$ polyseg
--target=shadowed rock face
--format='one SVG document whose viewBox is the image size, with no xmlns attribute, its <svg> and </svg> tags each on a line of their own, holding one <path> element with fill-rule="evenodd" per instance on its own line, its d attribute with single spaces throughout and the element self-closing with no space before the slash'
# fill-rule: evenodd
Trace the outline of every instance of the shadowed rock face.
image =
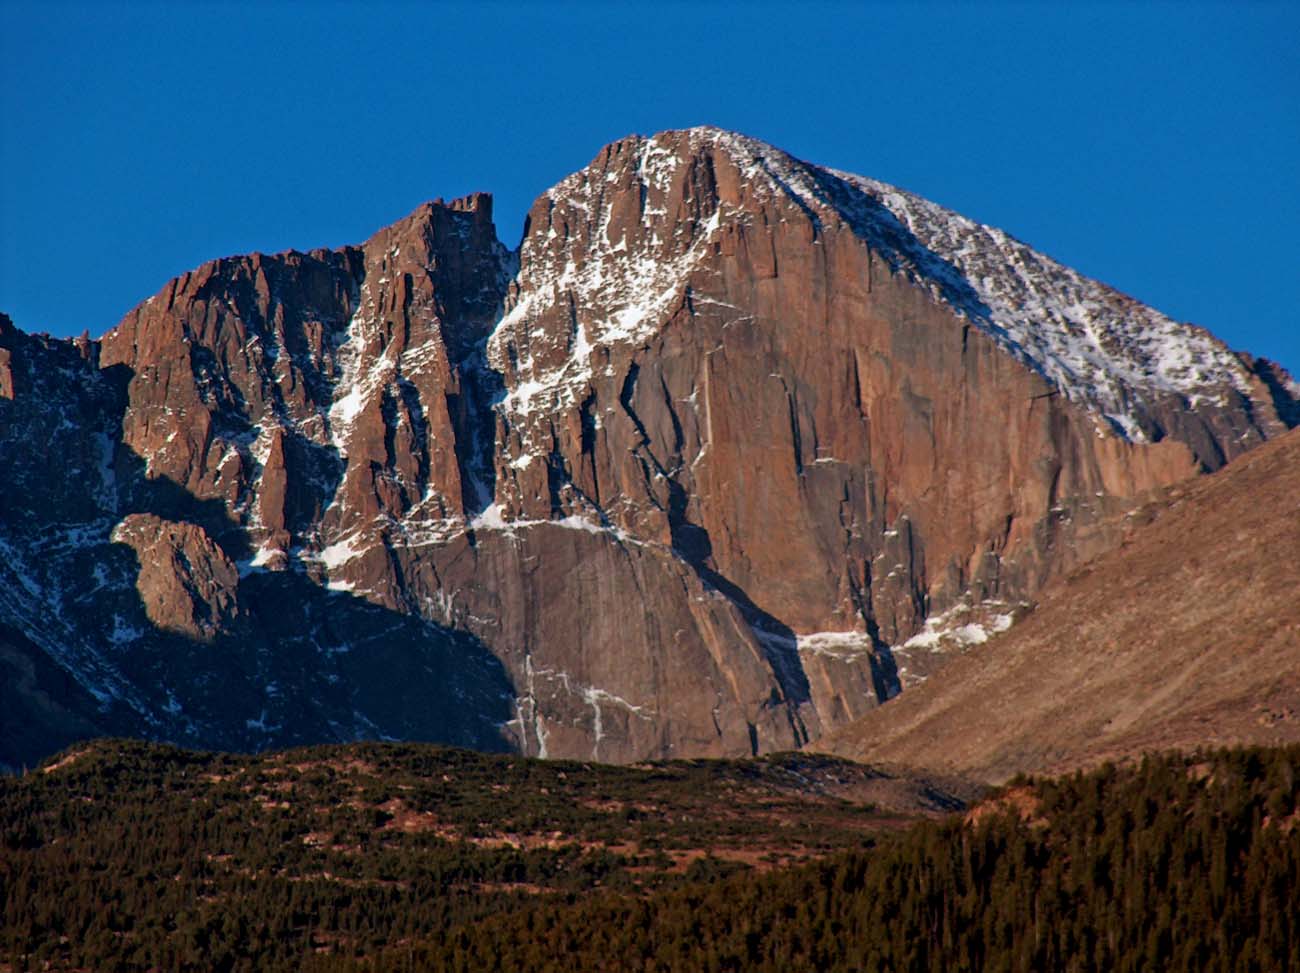
<svg viewBox="0 0 1300 973">
<path fill-rule="evenodd" d="M 234 564 L 200 527 L 187 523 L 171 523 L 149 514 L 130 514 L 114 530 L 110 538 L 133 549 L 141 565 L 136 585 L 147 618 L 158 629 L 182 634 L 196 641 L 209 642 L 219 633 L 228 631 L 238 616 L 238 573 Z"/>
<path fill-rule="evenodd" d="M 25 337 L 0 318 L 0 443 L 5 451 L 0 614 L 28 657 L 72 680 L 62 727 L 78 725 L 240 748 L 375 735 L 421 737 L 604 760 L 741 753 L 797 746 L 873 708 L 900 687 L 891 649 L 955 603 L 1029 600 L 1045 582 L 1118 543 L 1121 516 L 1150 490 L 1217 467 L 1296 422 L 1296 388 L 1287 376 L 1039 256 L 1010 238 L 878 183 L 805 165 L 764 144 L 707 128 L 619 141 L 536 201 L 517 252 L 497 242 L 488 196 L 428 204 L 359 247 L 218 260 L 170 283 L 97 342 Z M 385 632 L 382 670 L 340 662 Z"/>
</svg>

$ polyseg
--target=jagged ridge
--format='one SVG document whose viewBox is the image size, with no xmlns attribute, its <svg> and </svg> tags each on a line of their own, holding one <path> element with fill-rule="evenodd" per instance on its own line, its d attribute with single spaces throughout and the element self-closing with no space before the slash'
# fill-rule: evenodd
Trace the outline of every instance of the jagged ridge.
<svg viewBox="0 0 1300 973">
<path fill-rule="evenodd" d="M 1003 235 L 878 183 L 809 165 L 755 140 L 707 128 L 620 140 L 536 201 L 518 252 L 497 241 L 487 196 L 427 205 L 357 248 L 219 260 L 172 282 L 97 343 L 85 343 L 51 401 L 101 377 L 113 391 L 69 435 L 113 486 L 73 519 L 82 552 L 8 607 L 6 619 L 102 701 L 87 718 L 122 731 L 225 747 L 408 734 L 606 760 L 795 747 L 888 698 L 901 684 L 891 651 L 956 605 L 995 615 L 1120 536 L 1115 524 L 1144 491 L 1223 463 L 1295 421 L 1295 387 L 1288 377 L 1040 257 Z M 37 414 L 30 374 L 40 354 L 9 329 L 0 334 L 0 409 Z M 404 646 L 381 679 L 355 650 L 384 631 Z M 0 537 L 15 564 L 31 563 L 43 543 L 15 517 Z M 52 590 L 103 609 L 81 621 L 40 617 Z M 20 469 L 41 451 L 16 420 L 0 430 Z M 436 720 L 411 696 L 443 672 Z M 289 596 L 306 605 L 300 632 L 276 617 Z M 114 564 L 102 592 L 80 566 Z M 161 574 L 139 571 L 133 556 L 174 564 Z M 414 707 L 390 722 L 388 692 Z"/>
</svg>

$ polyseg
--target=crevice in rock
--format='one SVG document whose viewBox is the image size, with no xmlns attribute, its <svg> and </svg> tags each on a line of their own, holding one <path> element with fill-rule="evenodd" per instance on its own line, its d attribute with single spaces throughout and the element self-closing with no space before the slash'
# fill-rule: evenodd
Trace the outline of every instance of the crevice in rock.
<svg viewBox="0 0 1300 973">
<path fill-rule="evenodd" d="M 591 492 L 595 501 L 599 506 L 600 496 L 599 469 L 595 452 L 597 426 L 595 412 L 596 394 L 593 389 L 583 400 L 579 407 L 580 427 L 580 453 L 591 483 Z"/>
<path fill-rule="evenodd" d="M 668 492 L 667 508 L 672 549 L 708 587 L 721 593 L 735 604 L 757 638 L 780 686 L 784 700 L 794 709 L 811 698 L 808 680 L 798 656 L 796 635 L 790 627 L 758 606 L 742 588 L 716 570 L 712 564 L 712 544 L 707 530 L 689 519 L 688 511 L 690 499 L 685 488 L 654 454 L 646 428 L 632 404 L 640 368 L 633 362 L 624 381 L 618 401 L 642 439 L 636 446 L 637 454 L 646 458 L 662 478 Z"/>
<path fill-rule="evenodd" d="M 398 391 L 408 419 L 412 426 L 415 458 L 417 462 L 416 496 L 423 496 L 428 486 L 431 473 L 431 462 L 429 452 L 429 425 L 418 390 L 410 380 L 400 375 L 397 380 Z"/>
<path fill-rule="evenodd" d="M 494 502 L 496 485 L 497 415 L 494 406 L 504 398 L 505 386 L 502 374 L 487 363 L 483 346 L 457 366 L 460 378 L 459 392 L 447 394 L 447 406 L 455 434 L 456 458 L 461 484 L 462 505 L 467 517 L 471 518 L 481 513 Z"/>
<path fill-rule="evenodd" d="M 1251 368 L 1255 375 L 1262 381 L 1272 397 L 1274 406 L 1279 418 L 1289 429 L 1300 426 L 1300 390 L 1300 386 L 1286 383 L 1287 377 L 1279 365 L 1267 359 L 1259 358 L 1251 362 Z"/>
</svg>

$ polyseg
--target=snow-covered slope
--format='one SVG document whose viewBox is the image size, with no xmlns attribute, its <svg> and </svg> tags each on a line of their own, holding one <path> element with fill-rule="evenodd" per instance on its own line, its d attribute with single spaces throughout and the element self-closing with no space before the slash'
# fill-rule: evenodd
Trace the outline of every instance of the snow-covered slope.
<svg viewBox="0 0 1300 973">
<path fill-rule="evenodd" d="M 809 165 L 761 142 L 735 134 L 702 130 L 700 137 L 714 137 L 741 161 L 749 178 L 763 180 L 785 192 L 814 214 L 841 218 L 910 275 L 1074 401 L 1103 416 L 1131 441 L 1146 442 L 1150 429 L 1140 402 L 1149 395 L 1170 393 L 1184 397 L 1193 408 L 1205 397 L 1222 406 L 1225 389 L 1249 394 L 1248 371 L 1237 355 L 1202 328 L 1179 322 L 1028 247 L 999 228 L 983 225 L 899 188 L 863 176 Z"/>
<path fill-rule="evenodd" d="M 687 131 L 691 153 L 722 153 L 737 167 L 755 197 L 784 197 L 821 227 L 844 223 L 901 271 L 933 293 L 1069 399 L 1101 416 L 1115 431 L 1134 443 L 1161 437 L 1149 407 L 1157 397 L 1180 396 L 1192 408 L 1204 403 L 1223 407 L 1231 391 L 1250 395 L 1250 372 L 1237 355 L 1201 327 L 1181 323 L 1030 248 L 1000 229 L 985 226 L 884 182 L 805 163 L 764 142 L 709 126 Z M 592 376 L 593 352 L 605 346 L 643 342 L 657 330 L 729 220 L 750 221 L 755 215 L 717 200 L 711 209 L 681 217 L 680 170 L 689 164 L 674 147 L 682 133 L 668 132 L 647 139 L 629 138 L 546 193 L 549 227 L 524 239 L 514 299 L 489 344 L 491 361 L 504 367 L 508 343 L 515 342 L 519 380 L 503 403 L 506 413 L 521 414 L 574 398 Z M 575 308 L 567 349 L 531 349 L 547 335 L 534 324 L 556 302 Z M 641 187 L 640 229 L 610 231 L 618 221 L 619 182 L 630 169 Z"/>
<path fill-rule="evenodd" d="M 975 222 L 902 190 L 856 175 L 836 174 L 880 203 L 912 233 L 917 244 L 905 251 L 919 272 L 946 285 L 942 296 L 1014 356 L 1043 375 L 1071 400 L 1100 413 L 1132 441 L 1145 441 L 1149 434 L 1135 401 L 1150 393 L 1170 393 L 1184 397 L 1192 407 L 1204 398 L 1222 407 L 1225 388 L 1248 394 L 1247 372 L 1239 358 L 1206 330 L 1174 320 L 1031 249 L 1002 230 Z"/>
<path fill-rule="evenodd" d="M 498 369 L 518 376 L 501 406 L 507 414 L 518 417 L 571 404 L 593 376 L 595 351 L 613 346 L 635 346 L 653 336 L 683 291 L 689 276 L 707 256 L 727 208 L 721 203 L 705 213 L 670 212 L 666 202 L 673 192 L 682 159 L 653 138 L 627 142 L 630 162 L 608 148 L 597 163 L 570 176 L 545 193 L 533 214 L 546 219 L 546 226 L 533 226 L 520 245 L 518 273 L 507 310 L 488 341 L 488 361 Z M 572 308 L 572 323 L 559 344 L 540 320 L 557 307 Z M 615 213 L 627 198 L 625 181 L 630 177 L 637 181 L 641 206 L 637 214 Z"/>
</svg>

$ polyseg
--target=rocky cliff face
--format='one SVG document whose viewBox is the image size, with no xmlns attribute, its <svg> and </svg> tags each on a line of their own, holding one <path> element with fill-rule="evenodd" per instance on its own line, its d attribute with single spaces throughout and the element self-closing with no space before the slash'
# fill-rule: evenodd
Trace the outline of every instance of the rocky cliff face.
<svg viewBox="0 0 1300 973">
<path fill-rule="evenodd" d="M 815 742 L 814 747 L 862 760 L 882 759 L 1001 782 L 1019 773 L 1055 774 L 1156 750 L 1249 745 L 1279 746 L 1300 740 L 1300 532 L 1300 430 L 1293 430 L 1211 476 L 1169 487 L 1130 515 L 1123 544 L 1041 591 L 1032 614 L 983 648 L 951 663 L 932 680 Z"/>
<path fill-rule="evenodd" d="M 87 726 L 233 748 L 360 736 L 418 737 L 614 761 L 796 747 L 880 703 L 901 688 L 895 647 L 953 607 L 1012 604 L 1119 539 L 1119 518 L 1149 490 L 1217 467 L 1296 422 L 1297 387 L 1273 364 L 1251 359 L 1063 267 L 1006 236 L 882 184 L 804 164 L 764 144 L 713 129 L 619 141 L 536 201 L 517 252 L 497 242 L 487 196 L 427 205 L 357 248 L 218 260 L 170 283 L 97 342 L 31 338 L 0 324 L 0 435 L 5 455 L 0 606 L 12 665 L 58 689 L 49 747 Z"/>
</svg>

